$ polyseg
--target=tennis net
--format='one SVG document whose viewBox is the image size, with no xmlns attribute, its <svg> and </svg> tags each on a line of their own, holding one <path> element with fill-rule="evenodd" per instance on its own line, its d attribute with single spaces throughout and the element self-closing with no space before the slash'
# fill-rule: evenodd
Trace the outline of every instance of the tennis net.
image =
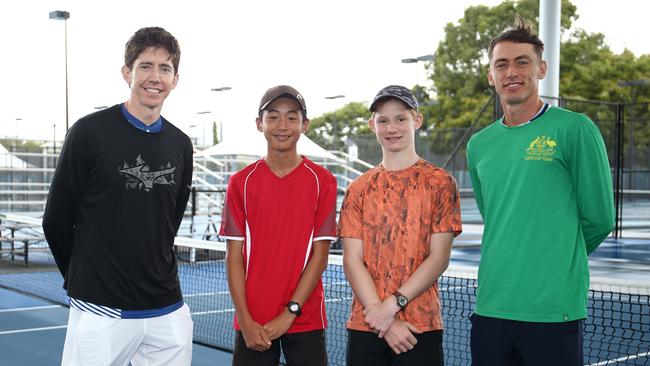
<svg viewBox="0 0 650 366">
<path fill-rule="evenodd" d="M 638 282 L 593 280 L 589 296 L 589 317 L 584 324 L 584 363 L 591 366 L 604 365 L 650 365 L 650 285 Z M 232 326 L 234 310 L 228 289 L 225 264 L 225 243 L 184 238 L 176 239 L 176 250 L 179 266 L 179 276 L 185 300 L 191 310 L 194 322 L 194 341 L 224 350 L 232 350 L 234 345 L 234 331 Z M 451 266 L 439 281 L 443 318 L 445 324 L 444 345 L 446 365 L 471 365 L 471 358 L 469 348 L 470 316 L 473 310 L 476 292 L 476 272 L 475 268 Z M 29 265 L 25 265 L 20 261 L 12 261 L 6 256 L 0 259 L 0 286 L 12 288 L 65 304 L 67 299 L 62 288 L 62 279 L 45 244 L 30 246 Z M 344 365 L 347 333 L 344 326 L 349 314 L 352 292 L 344 275 L 340 255 L 330 255 L 328 266 L 323 276 L 328 324 L 326 335 L 328 357 L 330 365 Z"/>
</svg>

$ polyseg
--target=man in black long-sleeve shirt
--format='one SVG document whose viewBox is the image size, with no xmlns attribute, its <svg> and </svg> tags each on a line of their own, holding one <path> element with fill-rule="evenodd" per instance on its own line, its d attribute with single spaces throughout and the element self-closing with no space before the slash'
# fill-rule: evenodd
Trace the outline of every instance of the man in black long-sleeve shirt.
<svg viewBox="0 0 650 366">
<path fill-rule="evenodd" d="M 192 146 L 188 137 L 160 115 L 164 100 L 177 84 L 180 49 L 177 40 L 162 28 L 152 27 L 138 30 L 127 43 L 122 74 L 131 91 L 129 99 L 125 102 L 81 118 L 68 132 L 52 182 L 43 219 L 44 233 L 60 271 L 65 279 L 64 285 L 70 298 L 70 313 L 62 365 L 110 364 L 187 365 L 191 363 L 192 322 L 188 307 L 183 303 L 173 248 L 174 237 L 181 222 L 190 191 L 192 172 Z"/>
</svg>

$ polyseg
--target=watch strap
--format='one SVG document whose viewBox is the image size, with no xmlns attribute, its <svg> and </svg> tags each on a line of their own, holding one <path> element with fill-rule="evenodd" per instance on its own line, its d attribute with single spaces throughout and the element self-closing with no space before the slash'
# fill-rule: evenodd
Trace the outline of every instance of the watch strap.
<svg viewBox="0 0 650 366">
<path fill-rule="evenodd" d="M 394 291 L 393 295 L 396 299 L 397 306 L 400 308 L 400 311 L 404 310 L 408 304 L 409 303 L 409 299 L 404 295 L 398 291 Z"/>
<path fill-rule="evenodd" d="M 300 316 L 301 314 L 301 308 L 300 304 L 294 301 L 289 301 L 286 305 L 287 308 L 290 313 L 296 315 L 296 316 Z"/>
</svg>

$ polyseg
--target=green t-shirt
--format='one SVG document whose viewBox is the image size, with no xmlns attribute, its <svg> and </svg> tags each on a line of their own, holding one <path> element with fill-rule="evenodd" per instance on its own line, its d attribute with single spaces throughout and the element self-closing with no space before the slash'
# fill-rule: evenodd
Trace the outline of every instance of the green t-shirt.
<svg viewBox="0 0 650 366">
<path fill-rule="evenodd" d="M 467 160 L 478 207 L 485 224 L 482 242 L 478 281 L 478 292 L 475 311 L 478 315 L 530 322 L 561 322 L 585 318 L 589 285 L 588 255 L 608 236 L 614 226 L 614 211 L 611 173 L 603 140 L 598 128 L 584 115 L 551 106 L 546 112 L 531 122 L 517 127 L 507 127 L 498 120 L 473 136 L 467 145 Z"/>
</svg>

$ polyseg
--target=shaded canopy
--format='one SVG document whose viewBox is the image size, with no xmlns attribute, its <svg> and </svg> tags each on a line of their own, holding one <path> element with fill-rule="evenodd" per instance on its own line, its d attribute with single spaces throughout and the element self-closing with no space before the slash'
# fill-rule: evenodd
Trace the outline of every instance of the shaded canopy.
<svg viewBox="0 0 650 366">
<path fill-rule="evenodd" d="M 240 155 L 262 157 L 267 154 L 267 143 L 262 133 L 256 130 L 248 130 L 246 131 L 237 131 L 225 136 L 223 141 L 202 151 L 202 155 L 211 156 Z M 339 160 L 336 156 L 322 148 L 302 133 L 298 141 L 297 148 L 298 153 L 311 158 Z"/>
<path fill-rule="evenodd" d="M 34 167 L 30 164 L 29 164 L 15 156 L 10 152 L 0 143 L 0 168 L 21 168 Z"/>
</svg>

